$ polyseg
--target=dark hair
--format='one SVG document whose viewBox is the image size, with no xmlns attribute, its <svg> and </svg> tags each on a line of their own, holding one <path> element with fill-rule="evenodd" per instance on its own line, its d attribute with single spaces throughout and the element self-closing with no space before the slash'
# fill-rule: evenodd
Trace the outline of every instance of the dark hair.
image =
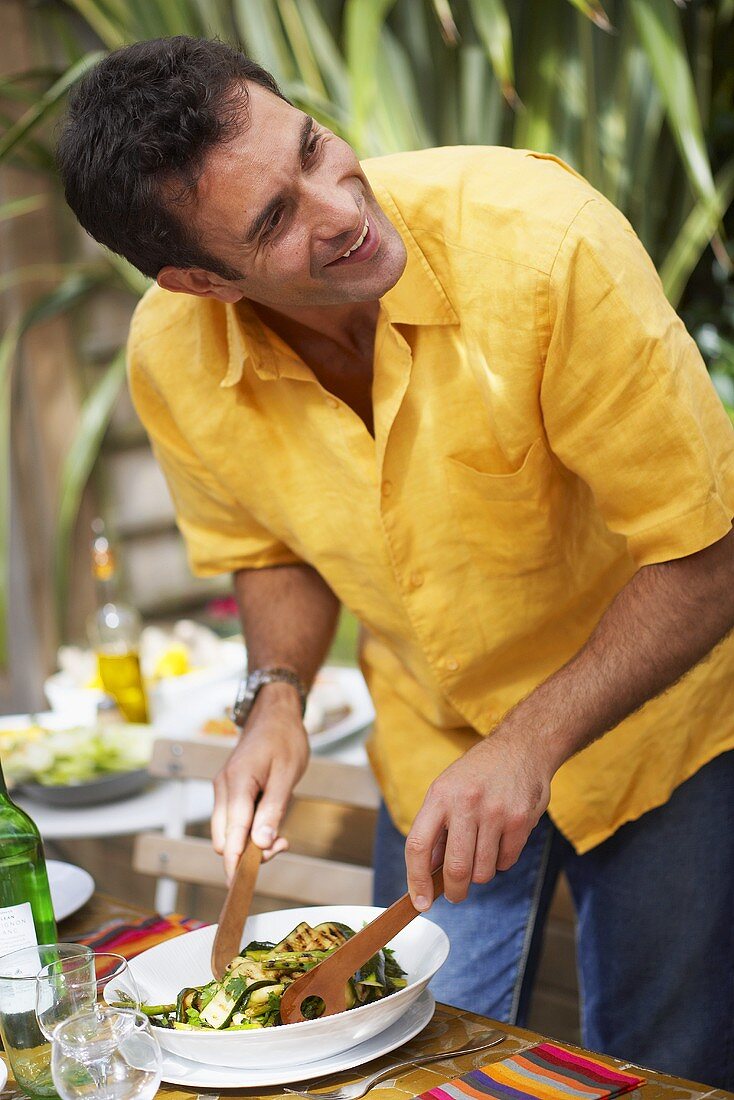
<svg viewBox="0 0 734 1100">
<path fill-rule="evenodd" d="M 284 99 L 272 75 L 239 51 L 219 41 L 180 36 L 139 42 L 111 53 L 88 72 L 72 93 L 57 148 L 57 160 L 69 205 L 90 236 L 126 258 L 144 274 L 154 278 L 163 266 L 202 267 L 226 278 L 241 278 L 207 253 L 187 226 L 179 208 L 193 195 L 207 151 L 233 137 L 248 119 L 247 81 L 255 82 Z"/>
</svg>

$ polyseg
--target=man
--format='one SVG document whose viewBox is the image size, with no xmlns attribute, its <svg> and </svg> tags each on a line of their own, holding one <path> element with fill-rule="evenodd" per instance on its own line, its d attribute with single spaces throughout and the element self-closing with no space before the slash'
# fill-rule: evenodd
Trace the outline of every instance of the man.
<svg viewBox="0 0 734 1100">
<path fill-rule="evenodd" d="M 732 1086 L 732 1054 L 720 1040 L 733 1019 L 731 902 L 734 877 L 734 644 L 723 640 L 734 620 L 734 452 L 732 431 L 692 342 L 667 304 L 651 264 L 627 223 L 598 193 L 554 158 L 503 149 L 443 149 L 380 158 L 361 166 L 348 145 L 283 99 L 268 74 L 222 44 L 180 38 L 137 44 L 103 60 L 75 92 L 58 152 L 68 200 L 86 229 L 158 282 L 136 311 L 129 342 L 131 391 L 170 486 L 193 569 L 201 575 L 233 571 L 253 679 L 241 739 L 217 782 L 212 837 L 230 875 L 250 831 L 269 857 L 286 847 L 278 831 L 291 791 L 307 764 L 308 746 L 301 719 L 303 696 L 328 649 L 341 600 L 366 627 L 361 657 L 378 715 L 369 753 L 386 801 L 376 848 L 376 899 L 390 901 L 407 883 L 419 910 L 431 907 L 430 867 L 443 858 L 446 896 L 430 912 L 450 933 L 453 953 L 436 986 L 439 997 L 495 1016 L 523 1021 L 549 891 L 561 864 L 567 871 L 578 911 L 585 1042 L 595 1048 L 721 1086 Z"/>
</svg>

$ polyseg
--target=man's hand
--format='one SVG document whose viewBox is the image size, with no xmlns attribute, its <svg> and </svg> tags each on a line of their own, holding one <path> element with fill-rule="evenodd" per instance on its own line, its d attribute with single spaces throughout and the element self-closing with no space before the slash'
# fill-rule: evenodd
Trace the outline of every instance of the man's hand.
<svg viewBox="0 0 734 1100">
<path fill-rule="evenodd" d="M 278 834 L 293 789 L 305 771 L 309 755 L 308 737 L 301 718 L 299 697 L 290 685 L 273 683 L 261 689 L 243 735 L 224 767 L 214 780 L 215 802 L 211 823 L 212 840 L 215 850 L 224 856 L 224 866 L 228 882 L 232 877 L 251 830 L 256 844 L 263 849 L 265 860 L 288 848 L 287 841 Z"/>
<path fill-rule="evenodd" d="M 494 732 L 443 772 L 431 786 L 406 841 L 406 861 L 411 898 L 417 909 L 427 910 L 433 897 L 429 873 L 443 859 L 446 898 L 455 903 L 464 899 L 470 882 L 485 882 L 515 863 L 530 833 L 549 803 L 550 779 L 566 760 L 616 725 L 687 672 L 731 630 L 734 623 L 734 529 L 718 541 L 690 556 L 642 567 L 620 591 L 581 650 L 508 713 Z"/>
<path fill-rule="evenodd" d="M 292 790 L 305 771 L 310 750 L 302 719 L 299 693 L 289 684 L 274 681 L 261 687 L 238 745 L 214 782 L 215 803 L 211 824 L 213 846 L 223 856 L 226 875 L 230 881 L 250 833 L 267 860 L 287 847 L 287 841 L 278 834 Z M 305 563 L 237 571 L 233 582 L 242 621 L 250 669 L 284 667 L 296 673 L 304 685 L 310 685 L 326 655 L 335 631 L 340 603 L 317 572 Z"/>
<path fill-rule="evenodd" d="M 428 909 L 433 899 L 431 872 L 443 859 L 444 894 L 450 902 L 460 902 L 466 897 L 470 883 L 486 883 L 500 870 L 506 870 L 516 862 L 530 833 L 548 806 L 553 766 L 536 745 L 533 750 L 519 739 L 515 743 L 499 728 L 495 733 L 474 747 L 442 773 L 431 786 L 408 836 L 405 849 L 409 891 L 414 905 L 419 911 Z"/>
</svg>

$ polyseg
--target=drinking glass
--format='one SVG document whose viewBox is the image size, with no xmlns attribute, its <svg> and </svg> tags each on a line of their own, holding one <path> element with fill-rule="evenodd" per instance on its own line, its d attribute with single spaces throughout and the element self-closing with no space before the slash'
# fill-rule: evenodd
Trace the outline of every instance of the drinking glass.
<svg viewBox="0 0 734 1100">
<path fill-rule="evenodd" d="M 160 1085 L 162 1060 L 160 1048 L 146 1017 L 141 1012 L 97 1004 L 93 1010 L 77 1014 L 57 1026 L 54 1035 L 52 1062 L 53 1081 L 62 1100 L 135 1100 L 152 1100 Z"/>
<path fill-rule="evenodd" d="M 62 943 L 27 947 L 9 953 L 0 958 L 0 1034 L 16 1081 L 20 1089 L 33 1098 L 57 1097 L 51 1074 L 51 1045 L 40 1029 L 36 1015 L 36 974 L 46 965 L 73 957 L 78 960 L 91 957 L 92 951 L 82 944 Z"/>
<path fill-rule="evenodd" d="M 115 953 L 98 953 L 84 956 L 67 956 L 52 961 L 39 970 L 36 979 L 36 1012 L 40 1029 L 49 1040 L 54 1038 L 56 1028 L 75 1014 L 91 1010 L 101 1001 L 132 1009 L 140 1008 L 140 995 L 125 958 Z"/>
</svg>

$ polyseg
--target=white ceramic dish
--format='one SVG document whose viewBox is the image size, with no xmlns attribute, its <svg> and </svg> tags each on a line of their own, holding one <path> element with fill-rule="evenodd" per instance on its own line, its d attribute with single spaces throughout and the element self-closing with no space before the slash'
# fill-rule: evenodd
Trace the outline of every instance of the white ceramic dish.
<svg viewBox="0 0 734 1100">
<path fill-rule="evenodd" d="M 63 715 L 52 710 L 29 713 L 6 715 L 0 717 L 0 732 L 32 729 L 38 726 L 48 729 L 57 730 L 67 729 L 80 724 L 69 720 Z"/>
<path fill-rule="evenodd" d="M 387 1030 L 418 998 L 449 954 L 449 941 L 444 931 L 425 918 L 417 917 L 391 943 L 399 963 L 407 972 L 407 987 L 384 999 L 337 1015 L 274 1028 L 240 1032 L 156 1030 L 161 1047 L 182 1058 L 214 1065 L 260 1069 L 297 1067 L 344 1052 Z M 131 971 L 145 1001 L 158 1004 L 174 1002 L 182 986 L 199 986 L 211 980 L 210 957 L 216 926 L 211 926 L 150 948 L 131 961 Z M 383 911 L 375 906 L 329 906 L 296 908 L 248 918 L 241 943 L 257 940 L 279 941 L 303 920 L 313 925 L 326 920 L 340 921 L 357 930 Z"/>
<path fill-rule="evenodd" d="M 225 640 L 220 643 L 217 666 L 193 670 L 181 676 L 164 678 L 156 682 L 149 693 L 150 717 L 154 723 L 173 721 L 180 715 L 185 716 L 190 702 L 223 684 L 229 702 L 232 684 L 236 686 L 246 665 L 246 653 L 241 641 Z M 102 690 L 78 685 L 68 672 L 56 672 L 44 682 L 44 692 L 52 709 L 68 716 L 76 723 L 91 723 L 95 720 L 97 706 L 103 696 Z"/>
<path fill-rule="evenodd" d="M 95 886 L 94 879 L 86 870 L 71 864 L 54 860 L 46 860 L 52 903 L 57 923 L 75 912 L 85 904 L 93 894 Z"/>
<path fill-rule="evenodd" d="M 348 714 L 322 729 L 309 730 L 310 743 L 313 749 L 321 749 L 364 731 L 373 723 L 375 716 L 374 706 L 366 683 L 360 670 L 356 668 L 333 666 L 327 666 L 321 670 L 311 693 L 318 705 L 320 698 L 323 683 L 323 696 L 328 691 L 332 697 L 340 697 L 348 707 Z M 323 706 L 328 712 L 328 700 Z"/>
<path fill-rule="evenodd" d="M 359 669 L 327 665 L 321 670 L 311 691 L 304 721 L 308 731 L 312 748 L 319 750 L 360 732 L 368 727 L 374 719 L 374 709 L 365 681 Z M 206 734 L 201 732 L 208 720 L 221 718 L 230 710 L 235 700 L 241 678 L 239 674 L 202 686 L 196 690 L 180 691 L 176 696 L 172 693 L 167 708 L 155 712 L 154 723 L 157 731 L 164 735 L 179 738 L 184 737 L 226 743 L 236 740 L 221 734 Z M 345 711 L 344 715 L 323 728 L 319 728 L 332 706 Z M 176 681 L 170 680 L 171 693 Z"/>
<path fill-rule="evenodd" d="M 260 1088 L 307 1080 L 361 1066 L 392 1051 L 408 1042 L 425 1028 L 434 1015 L 435 1001 L 429 990 L 425 990 L 400 1018 L 385 1031 L 343 1053 L 314 1061 L 305 1066 L 283 1068 L 277 1065 L 264 1069 L 239 1068 L 202 1064 L 177 1057 L 167 1051 L 163 1051 L 162 1077 L 166 1082 L 196 1088 L 216 1089 L 235 1088 Z"/>
</svg>

